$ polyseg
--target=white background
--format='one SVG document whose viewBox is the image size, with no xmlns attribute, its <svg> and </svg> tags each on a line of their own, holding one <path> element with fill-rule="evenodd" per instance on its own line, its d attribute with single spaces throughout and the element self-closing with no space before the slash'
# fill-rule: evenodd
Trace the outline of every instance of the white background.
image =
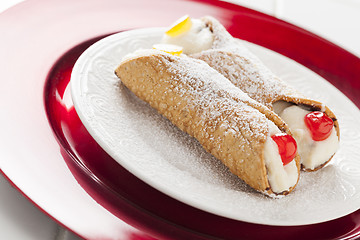
<svg viewBox="0 0 360 240">
<path fill-rule="evenodd" d="M 304 28 L 329 40 L 360 57 L 360 0 L 289 0 L 285 1 L 279 0 L 230 0 L 229 2 L 237 3 L 242 5 L 277 17 Z M 66 230 L 39 210 L 7 182 L 1 174 L 0 179 L 0 227 L 1 231 L 0 236 L 1 239 L 40 240 L 77 240 L 79 238 Z M 0 14 L 8 8 L 24 0 L 0 0 Z"/>
</svg>

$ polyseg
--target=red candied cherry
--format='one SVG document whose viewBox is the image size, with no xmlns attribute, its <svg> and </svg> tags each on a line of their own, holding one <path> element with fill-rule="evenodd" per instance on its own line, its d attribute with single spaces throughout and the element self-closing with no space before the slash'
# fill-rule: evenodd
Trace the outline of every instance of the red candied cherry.
<svg viewBox="0 0 360 240">
<path fill-rule="evenodd" d="M 333 121 L 327 115 L 322 112 L 318 111 L 314 111 L 305 115 L 304 120 L 307 127 L 310 131 L 313 140 L 316 141 L 321 141 L 329 137 L 331 133 L 331 131 L 334 125 Z"/>
<path fill-rule="evenodd" d="M 271 137 L 275 142 L 277 144 L 282 161 L 284 166 L 291 162 L 294 158 L 297 152 L 297 145 L 295 140 L 292 136 L 285 133 L 280 133 L 276 134 L 271 136 Z"/>
</svg>

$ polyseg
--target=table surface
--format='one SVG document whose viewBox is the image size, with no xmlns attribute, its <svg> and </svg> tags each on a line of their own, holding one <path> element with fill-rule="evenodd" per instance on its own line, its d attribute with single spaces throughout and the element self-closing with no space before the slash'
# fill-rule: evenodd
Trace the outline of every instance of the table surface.
<svg viewBox="0 0 360 240">
<path fill-rule="evenodd" d="M 229 0 L 228 2 L 239 4 L 277 17 L 306 29 L 327 39 L 360 57 L 360 27 L 358 23 L 360 22 L 360 0 L 320 0 L 316 1 L 308 0 L 294 0 L 290 1 L 276 0 L 254 0 L 250 1 L 242 0 Z M 1 239 L 44 240 L 54 239 L 55 240 L 74 240 L 79 239 L 76 235 L 68 231 L 54 221 L 42 212 L 8 183 L 6 179 L 0 174 L 0 211 Z M 7 9 L 17 4 L 21 4 L 24 0 L 0 0 L 0 14 Z"/>
</svg>

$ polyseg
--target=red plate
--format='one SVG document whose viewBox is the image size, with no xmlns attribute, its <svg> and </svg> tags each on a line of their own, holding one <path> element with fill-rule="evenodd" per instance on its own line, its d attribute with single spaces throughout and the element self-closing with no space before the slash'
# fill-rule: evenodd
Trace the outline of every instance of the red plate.
<svg viewBox="0 0 360 240">
<path fill-rule="evenodd" d="M 261 239 L 265 237 L 271 239 L 348 239 L 360 236 L 360 210 L 341 218 L 324 223 L 302 226 L 282 227 L 253 224 L 220 217 L 191 207 L 169 197 L 154 189 L 135 177 L 109 157 L 90 136 L 78 118 L 69 98 L 67 87 L 72 67 L 80 54 L 95 41 L 111 33 L 139 27 L 157 27 L 173 21 L 178 17 L 187 14 L 196 17 L 211 15 L 219 19 L 235 37 L 241 38 L 276 51 L 297 61 L 324 77 L 350 98 L 359 108 L 360 104 L 360 71 L 360 59 L 340 48 L 304 30 L 272 17 L 241 7 L 217 1 L 151 1 L 137 0 L 124 2 L 113 0 L 51 1 L 29 0 L 6 12 L 0 16 L 0 27 L 3 43 L 0 47 L 0 63 L 8 66 L 2 72 L 1 105 L 5 111 L 9 111 L 8 118 L 0 122 L 1 129 L 8 141 L 1 144 L 7 146 L 3 154 L 14 162 L 11 163 L 3 161 L 1 167 L 4 174 L 37 205 L 65 226 L 82 236 L 89 238 L 120 238 L 124 232 L 135 232 L 132 228 L 102 209 L 100 205 L 119 218 L 156 238 L 177 239 Z M 64 160 L 78 182 L 99 205 L 90 204 L 91 200 L 74 191 L 67 190 L 72 186 L 62 186 L 54 178 L 63 178 L 63 172 L 54 171 L 54 165 L 61 164 Z M 57 196 L 61 200 L 59 205 L 53 204 L 55 199 L 46 199 L 41 191 L 49 191 L 49 198 L 54 195 L 46 184 L 34 180 L 39 167 L 41 177 L 54 184 L 52 188 L 62 189 L 67 197 Z M 118 231 L 103 231 L 104 225 L 101 221 L 97 224 L 83 217 L 82 206 L 67 203 L 68 197 L 74 202 L 82 202 L 88 215 L 109 221 Z M 137 235 L 125 235 L 138 239 L 150 238 L 137 232 Z M 61 157 L 55 147 L 56 140 L 60 146 Z M 85 222 L 80 228 L 76 220 Z M 2 23 L 11 21 L 13 25 L 9 26 Z M 55 139 L 51 134 L 49 124 L 55 135 Z M 66 183 L 73 184 L 66 176 Z M 55 174 L 44 174 L 44 170 Z M 19 100 L 14 102 L 13 95 Z M 49 120 L 46 124 L 46 114 Z"/>
</svg>

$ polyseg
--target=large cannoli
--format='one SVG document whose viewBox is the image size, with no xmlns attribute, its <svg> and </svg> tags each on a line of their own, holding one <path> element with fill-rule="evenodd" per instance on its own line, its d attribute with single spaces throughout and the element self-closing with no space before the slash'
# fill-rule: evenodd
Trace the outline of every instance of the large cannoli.
<svg viewBox="0 0 360 240">
<path fill-rule="evenodd" d="M 272 110 L 282 118 L 288 125 L 298 145 L 298 150 L 301 160 L 302 169 L 309 171 L 314 171 L 320 169 L 329 162 L 337 150 L 340 137 L 338 122 L 334 114 L 327 106 L 320 102 L 310 99 L 299 92 L 277 77 L 255 56 L 237 39 L 233 38 L 217 20 L 211 17 L 204 17 L 201 19 L 195 19 L 185 18 L 189 29 L 179 34 L 165 34 L 162 42 L 174 44 L 184 47 L 184 52 L 194 58 L 200 59 L 204 61 L 223 75 L 252 98 Z"/>
<path fill-rule="evenodd" d="M 286 195 L 294 189 L 298 181 L 300 168 L 299 157 L 296 151 L 296 142 L 291 136 L 287 125 L 275 114 L 267 108 L 250 98 L 222 75 L 210 67 L 205 62 L 184 56 L 178 56 L 155 50 L 141 50 L 125 57 L 115 72 L 123 84 L 137 96 L 148 103 L 176 126 L 198 140 L 204 149 L 220 160 L 236 175 L 253 188 L 269 196 L 277 196 Z"/>
</svg>

